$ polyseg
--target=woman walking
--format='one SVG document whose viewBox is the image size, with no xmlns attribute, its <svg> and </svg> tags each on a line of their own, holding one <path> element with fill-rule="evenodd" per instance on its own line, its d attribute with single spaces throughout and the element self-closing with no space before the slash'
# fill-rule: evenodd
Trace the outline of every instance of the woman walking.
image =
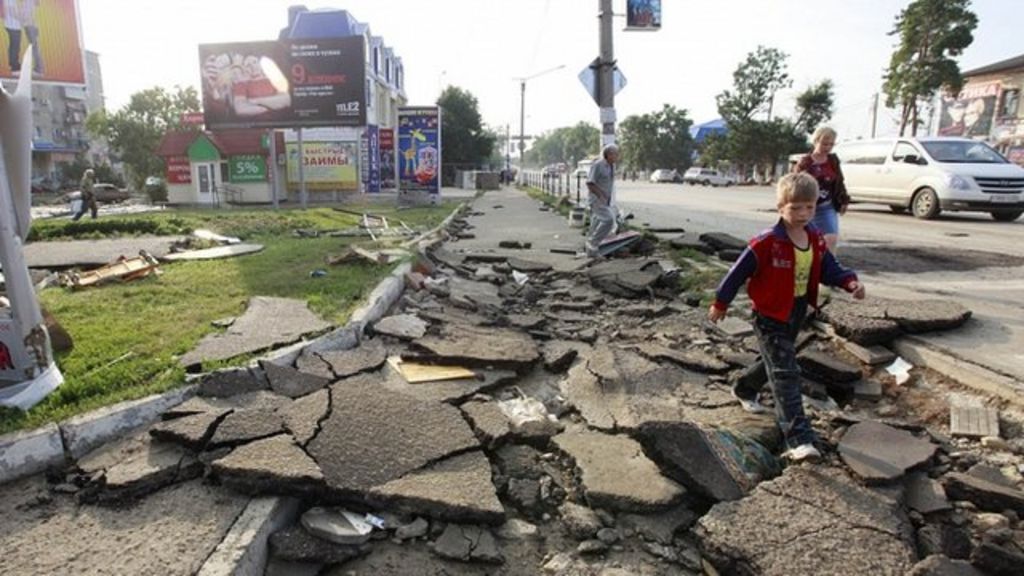
<svg viewBox="0 0 1024 576">
<path fill-rule="evenodd" d="M 793 172 L 806 172 L 817 180 L 819 191 L 815 213 L 812 223 L 822 233 L 831 253 L 836 252 L 839 235 L 839 215 L 845 214 L 850 201 L 845 185 L 839 159 L 832 151 L 837 135 L 834 129 L 823 125 L 815 131 L 812 138 L 814 148 L 795 165 Z"/>
</svg>

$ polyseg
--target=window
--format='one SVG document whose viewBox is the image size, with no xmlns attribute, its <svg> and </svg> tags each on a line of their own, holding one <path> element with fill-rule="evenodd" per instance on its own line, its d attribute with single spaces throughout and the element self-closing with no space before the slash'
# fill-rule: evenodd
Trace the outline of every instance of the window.
<svg viewBox="0 0 1024 576">
<path fill-rule="evenodd" d="M 380 51 L 379 47 L 375 47 L 373 51 L 373 69 L 375 74 L 379 74 L 379 67 Z"/>
<path fill-rule="evenodd" d="M 892 141 L 882 141 L 878 142 L 861 142 L 845 144 L 839 149 L 837 149 L 837 154 L 840 158 L 842 162 L 849 164 L 883 164 L 892 147 Z"/>
<path fill-rule="evenodd" d="M 914 156 L 919 158 L 922 156 L 917 149 L 909 143 L 900 141 L 897 144 L 894 151 L 892 157 L 894 161 L 903 161 L 904 158 L 908 156 Z"/>
<path fill-rule="evenodd" d="M 1002 99 L 999 111 L 999 117 L 1012 117 L 1017 115 L 1019 103 L 1019 89 L 1013 89 L 1011 90 L 1004 90 L 1002 93 Z"/>
</svg>

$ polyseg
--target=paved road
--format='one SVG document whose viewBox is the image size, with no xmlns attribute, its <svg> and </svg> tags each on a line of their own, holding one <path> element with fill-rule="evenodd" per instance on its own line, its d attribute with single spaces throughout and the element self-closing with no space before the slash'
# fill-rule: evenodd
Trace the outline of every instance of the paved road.
<svg viewBox="0 0 1024 576">
<path fill-rule="evenodd" d="M 939 297 L 955 299 L 974 311 L 974 318 L 963 330 L 929 336 L 928 341 L 948 352 L 1024 381 L 1024 313 L 1020 304 L 1024 301 L 1024 218 L 1012 223 L 998 223 L 986 214 L 948 213 L 933 221 L 921 221 L 906 215 L 893 215 L 885 205 L 854 205 L 843 219 L 839 257 L 871 264 L 863 275 L 871 294 L 899 298 Z M 617 196 L 624 211 L 633 212 L 638 223 L 646 222 L 653 226 L 680 226 L 691 232 L 721 231 L 746 238 L 775 222 L 774 191 L 767 187 L 704 188 L 700 186 L 619 182 Z"/>
</svg>

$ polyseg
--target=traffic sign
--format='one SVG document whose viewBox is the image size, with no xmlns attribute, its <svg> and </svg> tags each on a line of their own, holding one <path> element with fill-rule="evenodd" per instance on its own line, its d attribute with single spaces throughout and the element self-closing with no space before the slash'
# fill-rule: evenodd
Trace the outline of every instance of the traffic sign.
<svg viewBox="0 0 1024 576">
<path fill-rule="evenodd" d="M 584 87 L 598 105 L 600 104 L 598 92 L 598 86 L 597 73 L 600 66 L 600 59 L 598 58 L 580 72 L 578 76 Z M 613 91 L 617 95 L 628 82 L 616 65 L 613 69 Z"/>
</svg>

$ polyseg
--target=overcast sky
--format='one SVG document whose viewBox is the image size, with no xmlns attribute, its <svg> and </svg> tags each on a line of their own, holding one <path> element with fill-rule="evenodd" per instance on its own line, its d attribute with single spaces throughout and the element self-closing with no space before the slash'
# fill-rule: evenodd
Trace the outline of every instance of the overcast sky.
<svg viewBox="0 0 1024 576">
<path fill-rule="evenodd" d="M 687 110 L 696 124 L 716 118 L 715 95 L 731 86 L 733 69 L 759 44 L 778 48 L 789 54 L 789 70 L 795 84 L 776 99 L 776 114 L 792 115 L 794 94 L 828 77 L 835 83 L 837 113 L 832 122 L 843 139 L 869 135 L 871 97 L 878 91 L 895 39 L 887 35 L 904 0 L 663 0 L 663 26 L 659 32 L 624 32 L 625 17 L 615 19 L 614 52 L 628 83 L 615 99 L 619 118 L 657 110 L 664 102 Z M 509 124 L 514 135 L 519 132 L 519 78 L 564 65 L 565 67 L 526 82 L 526 133 L 534 134 L 583 121 L 597 125 L 598 110 L 576 76 L 598 53 L 598 0 L 320 0 L 303 2 L 308 8 L 329 7 L 346 9 L 386 41 L 404 61 L 409 104 L 433 104 L 443 86 L 450 84 L 467 89 L 478 98 L 485 123 L 502 130 Z M 287 22 L 287 6 L 302 3 L 286 0 L 79 0 L 85 47 L 100 54 L 108 109 L 123 106 L 132 93 L 152 86 L 199 85 L 197 44 L 275 39 Z M 973 44 L 959 60 L 963 71 L 1024 53 L 1021 0 L 974 0 L 973 7 L 980 20 Z M 879 133 L 890 132 L 892 113 L 880 113 Z M 615 13 L 625 13 L 625 0 L 613 2 Z"/>
</svg>

